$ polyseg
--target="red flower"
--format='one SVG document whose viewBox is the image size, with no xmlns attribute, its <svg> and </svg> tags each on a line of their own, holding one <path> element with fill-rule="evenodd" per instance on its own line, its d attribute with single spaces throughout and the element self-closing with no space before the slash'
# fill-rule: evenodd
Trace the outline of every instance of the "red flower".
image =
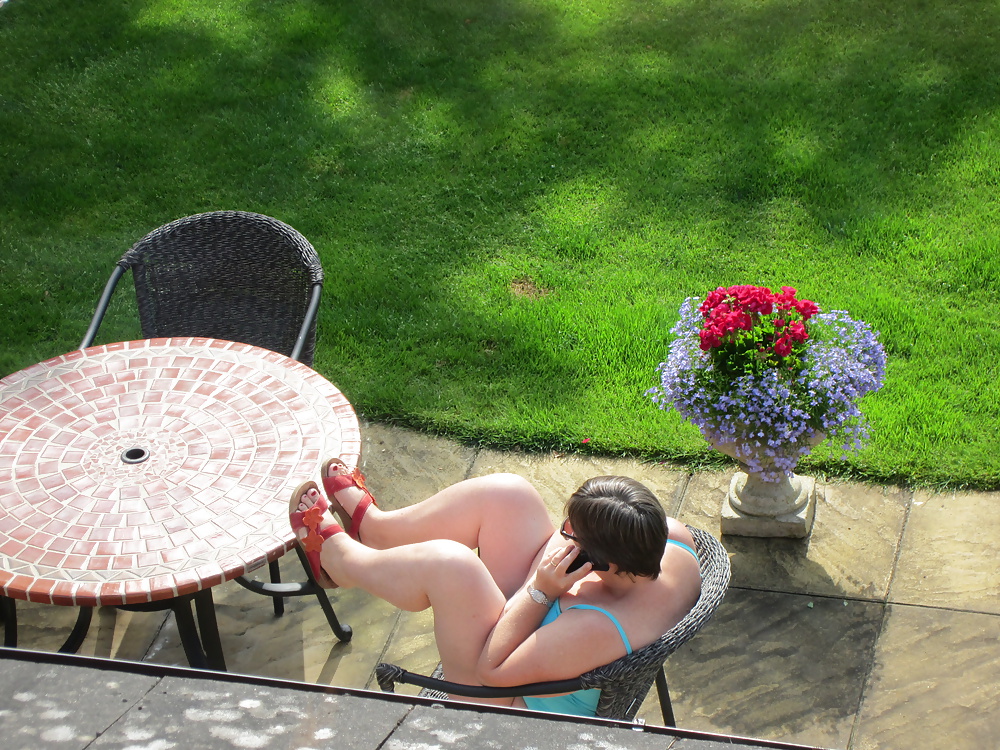
<svg viewBox="0 0 1000 750">
<path fill-rule="evenodd" d="M 813 302 L 809 300 L 796 301 L 795 308 L 802 317 L 804 321 L 809 319 L 814 315 L 819 312 L 818 306 Z"/>
<path fill-rule="evenodd" d="M 704 351 L 718 347 L 721 343 L 722 338 L 718 330 L 714 328 L 705 328 L 698 333 L 701 341 L 700 348 Z"/>
<path fill-rule="evenodd" d="M 699 332 L 701 350 L 708 351 L 719 348 L 724 344 L 733 344 L 739 347 L 749 346 L 767 356 L 785 357 L 790 355 L 795 344 L 807 341 L 808 335 L 804 322 L 820 309 L 811 301 L 796 299 L 797 290 L 792 287 L 782 286 L 779 293 L 772 292 L 770 288 L 750 285 L 736 285 L 728 287 L 720 287 L 709 293 L 699 309 L 704 319 L 703 329 Z M 767 326 L 766 330 L 762 329 L 763 339 L 753 334 L 757 325 Z M 775 320 L 764 319 L 779 311 Z"/>
<path fill-rule="evenodd" d="M 792 348 L 790 340 L 788 336 L 783 336 L 777 340 L 774 345 L 774 350 L 777 355 L 781 357 L 785 357 L 791 354 Z"/>
<path fill-rule="evenodd" d="M 806 341 L 809 337 L 803 322 L 794 322 L 788 327 L 787 334 L 793 341 L 800 342 Z"/>
<path fill-rule="evenodd" d="M 705 300 L 700 307 L 699 311 L 706 314 L 715 307 L 727 297 L 728 293 L 726 289 L 720 287 L 708 294 Z"/>
</svg>

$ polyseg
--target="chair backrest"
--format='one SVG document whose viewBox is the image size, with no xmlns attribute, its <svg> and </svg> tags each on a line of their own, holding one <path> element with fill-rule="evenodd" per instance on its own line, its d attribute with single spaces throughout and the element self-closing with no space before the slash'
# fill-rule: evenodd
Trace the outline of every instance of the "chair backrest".
<svg viewBox="0 0 1000 750">
<path fill-rule="evenodd" d="M 630 721 L 634 717 L 667 657 L 696 634 L 711 618 L 723 599 L 728 589 L 731 571 L 728 555 L 722 544 L 706 531 L 688 527 L 694 539 L 701 566 L 702 586 L 698 601 L 679 623 L 653 643 L 609 664 L 582 675 L 581 682 L 584 688 L 600 688 L 602 692 L 597 711 L 597 716 Z"/>
<path fill-rule="evenodd" d="M 298 231 L 280 221 L 260 214 L 237 211 L 217 211 L 180 218 L 149 233 L 124 254 L 118 265 L 133 272 L 143 337 L 202 336 L 247 343 L 291 356 L 306 319 L 314 289 L 322 286 L 323 272 L 316 250 Z M 299 360 L 311 366 L 315 345 L 315 304 Z"/>
</svg>

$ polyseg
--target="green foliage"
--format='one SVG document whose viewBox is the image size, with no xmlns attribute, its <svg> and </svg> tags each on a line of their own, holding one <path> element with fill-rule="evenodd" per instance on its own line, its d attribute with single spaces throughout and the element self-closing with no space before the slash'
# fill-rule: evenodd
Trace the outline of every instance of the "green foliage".
<svg viewBox="0 0 1000 750">
<path fill-rule="evenodd" d="M 483 444 L 621 453 L 696 463 L 714 460 L 697 431 L 642 397 L 655 380 L 681 300 L 724 284 L 790 285 L 825 309 L 845 309 L 880 332 L 890 359 L 885 389 L 865 400 L 874 440 L 844 465 L 836 448 L 820 448 L 803 468 L 876 480 L 1000 488 L 998 329 L 991 316 L 1000 274 L 996 235 L 1000 154 L 1000 8 L 972 0 L 749 2 L 742 0 L 512 0 L 483 4 L 468 0 L 260 1 L 110 0 L 99 6 L 42 0 L 11 0 L 0 11 L 0 375 L 76 347 L 113 263 L 133 241 L 158 225 L 198 211 L 232 208 L 271 214 L 299 229 L 319 249 L 327 273 L 316 366 L 368 417 L 424 427 Z M 101 333 L 102 342 L 139 335 L 128 294 L 120 294 Z"/>
</svg>

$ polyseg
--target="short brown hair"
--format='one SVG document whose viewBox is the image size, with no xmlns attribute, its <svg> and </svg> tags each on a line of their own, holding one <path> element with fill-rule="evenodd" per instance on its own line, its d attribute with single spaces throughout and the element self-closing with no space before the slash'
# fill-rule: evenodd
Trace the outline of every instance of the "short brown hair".
<svg viewBox="0 0 1000 750">
<path fill-rule="evenodd" d="M 631 478 L 620 476 L 597 476 L 585 482 L 567 501 L 566 510 L 575 535 L 579 538 L 581 546 L 596 560 L 616 564 L 620 572 L 656 579 L 660 572 L 662 559 L 668 536 L 665 513 L 657 498 L 645 485 Z"/>
</svg>

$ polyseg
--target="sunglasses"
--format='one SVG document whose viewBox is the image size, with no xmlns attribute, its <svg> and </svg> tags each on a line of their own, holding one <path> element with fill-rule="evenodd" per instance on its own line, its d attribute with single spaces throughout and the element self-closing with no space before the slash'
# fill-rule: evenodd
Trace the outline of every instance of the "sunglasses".
<svg viewBox="0 0 1000 750">
<path fill-rule="evenodd" d="M 582 544 L 578 538 L 565 530 L 568 523 L 568 518 L 564 520 L 564 521 L 560 529 L 560 533 L 562 537 L 568 540 L 573 541 L 579 544 Z"/>
<path fill-rule="evenodd" d="M 580 549 L 576 557 L 570 565 L 566 572 L 573 572 L 582 566 L 585 562 L 591 562 L 593 571 L 606 571 L 610 569 L 609 564 L 598 562 L 592 559 L 583 547 L 581 540 L 577 537 L 565 530 L 566 525 L 568 522 L 568 517 L 563 523 L 560 529 L 560 533 L 562 537 L 577 544 Z"/>
</svg>

